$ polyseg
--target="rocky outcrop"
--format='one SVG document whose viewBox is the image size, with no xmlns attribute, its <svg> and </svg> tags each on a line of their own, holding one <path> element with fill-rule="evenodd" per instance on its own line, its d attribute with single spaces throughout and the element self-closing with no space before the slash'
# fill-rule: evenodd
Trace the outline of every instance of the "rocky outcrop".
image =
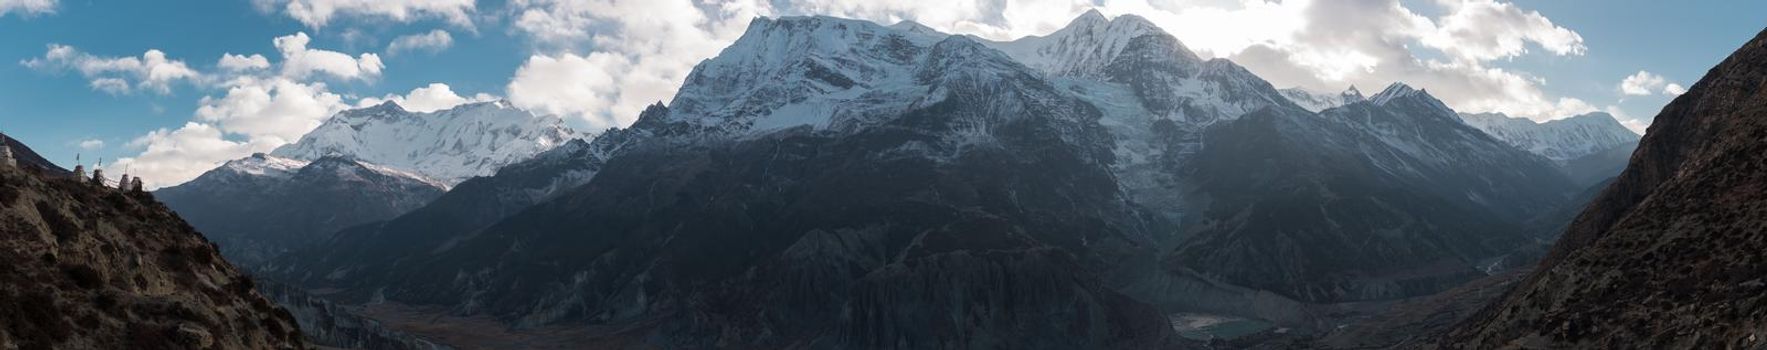
<svg viewBox="0 0 1767 350">
<path fill-rule="evenodd" d="M 399 350 L 447 350 L 452 348 L 402 332 L 390 329 L 378 321 L 359 315 L 345 307 L 319 297 L 313 296 L 295 287 L 273 282 L 259 283 L 258 291 L 288 309 L 310 341 L 323 346 L 346 349 Z"/>
<path fill-rule="evenodd" d="M 302 349 L 308 346 L 290 315 L 254 291 L 254 282 L 222 258 L 213 245 L 151 196 L 127 193 L 64 177 L 33 174 L 11 168 L 0 168 L 0 247 L 0 313 L 0 349 Z"/>
<path fill-rule="evenodd" d="M 1504 298 L 1440 340 L 1443 347 L 1474 349 L 1515 348 L 1641 348 L 1672 349 L 1761 348 L 1767 337 L 1767 255 L 1760 254 L 1767 246 L 1767 187 L 1767 118 L 1767 46 L 1767 32 L 1763 32 L 1707 73 L 1704 78 L 1662 110 L 1632 156 L 1630 166 L 1574 221 L 1534 274 Z"/>
</svg>

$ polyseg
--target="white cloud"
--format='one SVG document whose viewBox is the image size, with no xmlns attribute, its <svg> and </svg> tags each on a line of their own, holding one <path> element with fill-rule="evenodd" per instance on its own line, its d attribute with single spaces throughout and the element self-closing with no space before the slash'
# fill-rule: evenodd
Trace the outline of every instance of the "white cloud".
<svg viewBox="0 0 1767 350">
<path fill-rule="evenodd" d="M 375 53 L 363 53 L 355 57 L 340 52 L 307 48 L 312 39 L 303 31 L 291 35 L 278 37 L 273 40 L 274 45 L 283 55 L 282 69 L 283 75 L 296 80 L 303 80 L 318 72 L 346 80 L 355 79 L 366 80 L 377 77 L 385 66 Z"/>
<path fill-rule="evenodd" d="M 1576 32 L 1557 26 L 1544 16 L 1534 11 L 1525 11 L 1510 3 L 1502 3 L 1490 0 L 1437 0 L 1449 14 L 1439 19 L 1437 31 L 1423 38 L 1424 44 L 1441 50 L 1461 60 L 1478 61 L 1515 57 L 1527 52 L 1525 44 L 1532 42 L 1556 55 L 1582 55 L 1586 50 L 1582 37 Z"/>
<path fill-rule="evenodd" d="M 49 71 L 72 70 L 91 80 L 92 89 L 118 94 L 129 93 L 137 89 L 157 91 L 162 94 L 170 93 L 170 86 L 179 81 L 199 82 L 205 78 L 180 60 L 168 59 L 165 53 L 156 49 L 150 49 L 138 57 L 102 57 L 83 52 L 71 46 L 50 43 L 44 56 L 21 61 L 22 65 L 36 70 Z"/>
<path fill-rule="evenodd" d="M 222 69 L 233 72 L 241 72 L 267 69 L 271 66 L 266 58 L 259 54 L 253 54 L 248 56 L 226 53 L 217 61 L 217 66 Z"/>
<path fill-rule="evenodd" d="M 340 95 L 328 91 L 323 83 L 304 83 L 281 77 L 265 77 L 243 76 L 231 80 L 224 96 L 218 97 L 209 96 L 201 99 L 195 114 L 197 120 L 205 124 L 212 125 L 227 133 L 243 135 L 251 139 L 275 143 L 290 143 L 316 127 L 325 119 L 349 106 Z"/>
<path fill-rule="evenodd" d="M 1686 88 L 1679 84 L 1673 83 L 1669 83 L 1664 86 L 1663 91 L 1664 94 L 1672 96 L 1678 96 L 1687 92 Z"/>
<path fill-rule="evenodd" d="M 236 141 L 227 139 L 222 130 L 208 124 L 190 122 L 175 130 L 161 129 L 153 131 L 130 142 L 127 146 L 143 150 L 139 155 L 119 159 L 106 167 L 113 172 L 127 169 L 132 175 L 141 177 L 145 187 L 152 189 L 183 183 L 229 160 L 256 152 L 266 152 L 280 145 L 261 140 Z"/>
<path fill-rule="evenodd" d="M 10 13 L 18 13 L 25 16 L 53 13 L 57 4 L 57 0 L 0 0 L 0 16 L 4 16 Z"/>
<path fill-rule="evenodd" d="M 467 103 L 493 101 L 497 98 L 488 94 L 481 93 L 466 97 L 456 94 L 449 85 L 441 83 L 432 83 L 424 87 L 416 88 L 404 96 L 396 95 L 388 95 L 378 98 L 371 97 L 362 99 L 356 104 L 357 108 L 376 105 L 388 101 L 393 101 L 406 110 L 417 112 L 431 112 L 450 108 Z"/>
<path fill-rule="evenodd" d="M 311 28 L 321 28 L 340 16 L 372 17 L 389 19 L 400 22 L 409 22 L 424 18 L 439 18 L 464 28 L 472 28 L 471 15 L 475 9 L 474 0 L 254 0 L 255 4 L 263 11 L 280 11 Z"/>
<path fill-rule="evenodd" d="M 452 36 L 446 31 L 438 29 L 427 33 L 402 36 L 394 39 L 388 46 L 385 52 L 389 55 L 395 55 L 400 52 L 421 51 L 434 53 L 444 50 L 452 45 L 453 41 Z"/>
<path fill-rule="evenodd" d="M 1626 95 L 1643 96 L 1655 94 L 1655 90 L 1664 88 L 1668 83 L 1664 77 L 1642 70 L 1624 79 L 1619 86 L 1619 90 Z"/>
<path fill-rule="evenodd" d="M 554 56 L 535 55 L 531 57 L 523 64 L 507 87 L 507 92 L 512 103 L 521 107 L 552 114 L 578 117 L 588 122 L 593 130 L 628 125 L 637 114 L 623 115 L 618 112 L 608 112 L 615 108 L 622 92 L 618 77 L 629 68 L 631 62 L 622 56 L 605 53 L 595 53 L 585 57 L 567 53 Z"/>
<path fill-rule="evenodd" d="M 84 139 L 75 142 L 75 146 L 86 151 L 95 151 L 104 148 L 105 144 L 104 140 L 92 139 Z"/>
<path fill-rule="evenodd" d="M 696 63 L 715 54 L 737 38 L 755 17 L 772 13 L 769 5 L 764 1 L 750 0 L 715 3 L 684 0 L 626 1 L 596 0 L 513 0 L 510 12 L 518 16 L 511 25 L 519 32 L 533 39 L 543 52 L 532 55 L 517 72 L 505 94 L 518 106 L 585 120 L 594 128 L 628 125 L 647 104 L 670 99 Z"/>
<path fill-rule="evenodd" d="M 225 94 L 218 97 L 208 96 L 201 99 L 194 120 L 175 130 L 160 129 L 131 141 L 128 146 L 143 150 L 139 155 L 120 159 L 109 167 L 113 170 L 127 169 L 137 176 L 143 176 L 144 186 L 155 188 L 183 183 L 229 160 L 240 158 L 256 152 L 266 152 L 296 140 L 334 114 L 349 107 L 340 95 L 328 91 L 323 83 L 303 83 L 279 76 L 263 76 L 241 75 L 224 82 L 227 87 Z"/>
<path fill-rule="evenodd" d="M 1148 18 L 1206 57 L 1228 57 L 1278 86 L 1298 86 L 1314 90 L 1333 91 L 1353 85 L 1376 89 L 1392 82 L 1402 82 L 1425 89 L 1454 108 L 1470 112 L 1498 112 L 1541 120 L 1559 118 L 1595 110 L 1591 104 L 1577 98 L 1549 96 L 1542 88 L 1547 82 L 1526 72 L 1490 66 L 1488 61 L 1524 55 L 1531 45 L 1553 55 L 1582 55 L 1586 50 L 1578 33 L 1555 25 L 1541 14 L 1490 0 L 1439 1 L 1444 13 L 1436 18 L 1421 15 L 1396 0 L 1370 0 L 1319 2 L 1303 0 L 1272 1 L 1252 0 L 1226 0 L 1227 5 L 1138 0 L 1106 0 L 1102 5 L 1107 13 L 1132 13 Z"/>
<path fill-rule="evenodd" d="M 201 98 L 191 121 L 176 129 L 160 129 L 131 141 L 128 146 L 142 150 L 140 154 L 121 159 L 110 167 L 127 169 L 144 178 L 145 185 L 155 188 L 185 182 L 226 161 L 258 152 L 264 152 L 295 141 L 334 114 L 351 106 L 343 95 L 329 91 L 325 83 L 307 80 L 321 75 L 345 79 L 369 79 L 377 76 L 384 67 L 375 54 L 365 54 L 355 57 L 338 52 L 307 48 L 311 39 L 303 33 L 274 38 L 273 43 L 282 54 L 282 61 L 274 63 L 262 55 L 225 54 L 215 63 L 220 72 L 208 86 L 224 89 L 222 93 Z M 94 87 L 111 84 L 95 82 Z"/>
</svg>

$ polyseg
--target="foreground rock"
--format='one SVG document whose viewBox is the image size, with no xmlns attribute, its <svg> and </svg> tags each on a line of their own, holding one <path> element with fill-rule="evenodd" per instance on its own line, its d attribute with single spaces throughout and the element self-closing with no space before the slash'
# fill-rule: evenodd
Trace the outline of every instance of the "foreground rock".
<svg viewBox="0 0 1767 350">
<path fill-rule="evenodd" d="M 1760 254 L 1767 246 L 1767 187 L 1767 88 L 1767 33 L 1761 33 L 1663 110 L 1632 156 L 1630 165 L 1574 222 L 1535 273 L 1513 291 L 1441 340 L 1443 347 L 1474 349 L 1513 348 L 1638 348 L 1671 349 L 1762 348 L 1767 340 L 1767 255 Z"/>
<path fill-rule="evenodd" d="M 254 283 L 221 257 L 215 247 L 164 206 L 143 194 L 128 194 L 64 177 L 29 173 L 10 167 L 0 167 L 0 248 L 0 313 L 0 349 L 298 349 L 307 347 L 291 316 L 254 291 Z"/>
</svg>

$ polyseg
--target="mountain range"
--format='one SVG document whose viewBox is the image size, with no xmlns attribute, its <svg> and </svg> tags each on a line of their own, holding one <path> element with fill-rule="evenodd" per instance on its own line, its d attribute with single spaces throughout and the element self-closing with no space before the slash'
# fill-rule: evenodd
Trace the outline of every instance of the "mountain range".
<svg viewBox="0 0 1767 350">
<path fill-rule="evenodd" d="M 1492 273 L 1490 263 L 1534 244 L 1522 227 L 1540 213 L 1568 205 L 1580 188 L 1554 162 L 1474 127 L 1426 92 L 1399 84 L 1313 112 L 1230 60 L 1199 58 L 1172 36 L 1134 15 L 1110 19 L 1092 11 L 1050 35 L 1003 42 L 943 34 L 909 22 L 889 26 L 827 17 L 758 18 L 732 46 L 696 67 L 672 101 L 651 106 L 632 124 L 503 167 L 493 175 L 460 182 L 425 206 L 385 221 L 353 226 L 264 264 L 263 273 L 345 303 L 386 303 L 443 308 L 446 315 L 483 315 L 521 329 L 592 323 L 596 342 L 699 348 L 721 343 L 823 347 L 901 347 L 1129 348 L 1191 343 L 1164 325 L 1170 312 L 1205 312 L 1261 319 L 1304 330 L 1327 328 L 1343 305 L 1433 294 Z M 357 138 L 340 129 L 327 138 Z"/>
<path fill-rule="evenodd" d="M 222 245 L 224 255 L 246 266 L 254 266 L 295 248 L 322 241 L 340 229 L 387 220 L 423 206 L 458 183 L 474 176 L 487 176 L 504 167 L 567 144 L 577 135 L 555 117 L 537 116 L 501 101 L 471 103 L 433 112 L 410 112 L 391 101 L 374 106 L 339 113 L 294 144 L 286 145 L 269 154 L 258 154 L 228 162 L 189 182 L 156 191 L 156 196 Z"/>
<path fill-rule="evenodd" d="M 339 155 L 382 166 L 398 169 L 437 181 L 448 187 L 472 177 L 491 175 L 498 169 L 555 147 L 580 136 L 556 116 L 537 115 L 511 106 L 506 100 L 475 102 L 433 112 L 409 112 L 390 100 L 369 108 L 345 111 L 330 118 L 296 142 L 278 148 L 269 155 L 285 158 L 308 161 Z"/>
</svg>

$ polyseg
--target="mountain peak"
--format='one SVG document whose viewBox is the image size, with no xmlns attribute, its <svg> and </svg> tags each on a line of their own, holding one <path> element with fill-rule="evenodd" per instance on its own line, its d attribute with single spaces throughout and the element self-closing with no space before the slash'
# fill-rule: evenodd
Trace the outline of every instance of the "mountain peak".
<svg viewBox="0 0 1767 350">
<path fill-rule="evenodd" d="M 1339 94 L 1347 100 L 1352 100 L 1352 102 L 1366 100 L 1366 98 L 1360 90 L 1356 86 L 1352 85 Z"/>
<path fill-rule="evenodd" d="M 942 35 L 943 33 L 935 29 L 912 20 L 904 20 L 889 26 L 892 29 L 912 33 L 935 35 L 933 34 Z"/>
<path fill-rule="evenodd" d="M 560 144 L 577 135 L 554 116 L 538 116 L 500 100 L 464 104 L 432 112 L 410 112 L 391 102 L 371 107 L 341 112 L 294 143 L 277 148 L 269 156 L 311 161 L 334 155 L 348 156 L 366 162 L 420 174 L 424 177 L 445 181 L 450 186 L 468 178 L 493 174 L 497 168 L 526 158 Z"/>
<path fill-rule="evenodd" d="M 258 176 L 284 177 L 307 165 L 307 162 L 298 160 L 268 155 L 260 152 L 248 157 L 229 161 L 223 164 L 221 168 L 237 173 Z"/>
<path fill-rule="evenodd" d="M 1064 76 L 1098 76 L 1127 49 L 1131 47 L 1131 41 L 1150 36 L 1160 36 L 1155 39 L 1165 41 L 1153 45 L 1143 42 L 1140 49 L 1160 51 L 1147 54 L 1172 57 L 1191 65 L 1200 64 L 1202 60 L 1175 38 L 1144 18 L 1132 15 L 1122 15 L 1110 20 L 1095 9 L 1082 14 L 1063 28 L 1044 36 L 1030 36 L 1007 42 L 989 43 L 994 47 L 1008 54 L 1025 65 L 1046 73 Z"/>
<path fill-rule="evenodd" d="M 1406 98 L 1422 95 L 1427 95 L 1427 91 L 1419 90 L 1401 82 L 1394 82 L 1387 87 L 1381 92 L 1368 99 L 1379 105 L 1383 105 L 1395 99 Z"/>
<path fill-rule="evenodd" d="M 402 113 L 408 111 L 399 104 L 392 100 L 388 100 L 371 107 L 359 109 L 360 111 L 369 112 L 379 112 Z M 381 114 L 379 113 L 369 113 L 372 114 Z"/>
<path fill-rule="evenodd" d="M 1072 21 L 1070 25 L 1077 23 L 1088 22 L 1100 22 L 1098 23 L 1108 22 L 1109 20 L 1102 12 L 1095 8 L 1091 8 Z"/>
<path fill-rule="evenodd" d="M 1445 111 L 1448 116 L 1459 119 L 1456 113 L 1441 101 L 1429 94 L 1427 90 L 1417 89 L 1400 82 L 1395 82 L 1379 93 L 1366 99 L 1377 106 L 1383 106 L 1408 101 L 1412 101 L 1436 110 Z"/>
</svg>

